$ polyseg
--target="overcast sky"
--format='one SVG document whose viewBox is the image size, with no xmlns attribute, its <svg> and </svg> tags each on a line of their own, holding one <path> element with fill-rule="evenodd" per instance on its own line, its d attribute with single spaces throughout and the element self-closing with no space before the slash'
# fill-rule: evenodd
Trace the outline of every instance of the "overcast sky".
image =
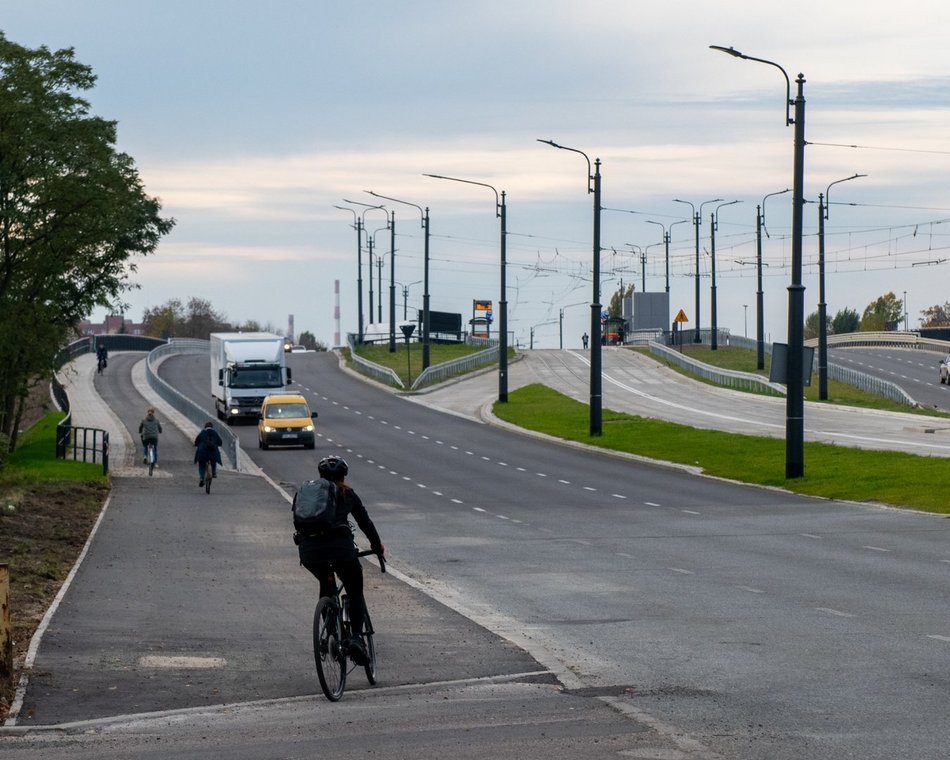
<svg viewBox="0 0 950 760">
<path fill-rule="evenodd" d="M 366 189 L 430 208 L 430 309 L 471 315 L 473 299 L 499 300 L 499 230 L 491 190 L 421 176 L 428 172 L 488 183 L 508 194 L 509 328 L 523 344 L 535 326 L 535 346 L 557 347 L 559 310 L 564 311 L 565 346 L 574 347 L 589 326 L 592 250 L 592 205 L 584 157 L 536 142 L 548 138 L 602 160 L 603 198 L 603 211 L 602 303 L 624 280 L 643 287 L 639 251 L 646 249 L 646 290 L 665 288 L 662 227 L 691 217 L 689 206 L 719 198 L 740 204 L 706 203 L 701 228 L 701 325 L 710 326 L 710 212 L 719 207 L 716 252 L 718 326 L 755 336 L 755 206 L 792 183 L 793 128 L 785 126 L 785 82 L 778 69 L 709 50 L 719 44 L 783 65 L 792 79 L 804 73 L 806 102 L 805 213 L 804 271 L 806 313 L 817 309 L 817 198 L 831 183 L 860 172 L 869 176 L 832 187 L 826 233 L 828 311 L 863 308 L 888 290 L 906 298 L 912 328 L 923 308 L 950 300 L 947 245 L 950 217 L 950 4 L 936 1 L 829 0 L 788 3 L 746 0 L 640 2 L 636 0 L 405 0 L 399 1 L 257 0 L 0 0 L 0 27 L 10 40 L 28 46 L 71 47 L 99 78 L 89 97 L 96 114 L 119 122 L 119 148 L 134 157 L 147 190 L 178 223 L 155 255 L 139 260 L 126 314 L 138 321 L 146 308 L 199 296 L 236 323 L 251 319 L 283 329 L 293 313 L 297 332 L 308 329 L 327 344 L 334 343 L 334 281 L 340 280 L 341 331 L 357 330 L 357 256 L 353 214 L 333 208 L 345 199 L 374 204 Z M 767 338 L 786 339 L 791 192 L 766 202 L 765 293 Z M 401 319 L 405 284 L 410 313 L 422 303 L 423 243 L 420 212 L 410 206 L 389 204 L 396 216 L 397 314 Z M 695 317 L 694 226 L 688 221 L 671 228 L 671 309 Z M 384 320 L 388 313 L 390 235 L 377 232 L 375 250 L 384 252 Z M 385 226 L 382 211 L 365 213 L 369 233 Z M 369 322 L 367 256 L 364 251 L 364 312 Z"/>
</svg>

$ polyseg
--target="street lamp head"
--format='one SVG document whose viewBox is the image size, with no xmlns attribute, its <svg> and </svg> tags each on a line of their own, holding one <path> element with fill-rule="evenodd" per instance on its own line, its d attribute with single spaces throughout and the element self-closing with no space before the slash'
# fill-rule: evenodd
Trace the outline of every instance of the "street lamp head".
<svg viewBox="0 0 950 760">
<path fill-rule="evenodd" d="M 725 53 L 734 57 L 741 58 L 747 58 L 744 54 L 736 50 L 732 47 L 727 47 L 715 45 L 709 45 L 710 49 L 717 50 Z"/>
<path fill-rule="evenodd" d="M 560 148 L 563 146 L 561 146 L 552 140 L 546 140 L 538 138 L 537 141 L 551 146 L 556 148 Z"/>
</svg>

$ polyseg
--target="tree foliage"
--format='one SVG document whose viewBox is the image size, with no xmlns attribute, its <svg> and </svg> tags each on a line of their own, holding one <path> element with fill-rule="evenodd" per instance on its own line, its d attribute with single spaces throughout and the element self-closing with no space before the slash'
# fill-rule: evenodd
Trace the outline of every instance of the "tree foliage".
<svg viewBox="0 0 950 760">
<path fill-rule="evenodd" d="M 309 350 L 320 351 L 327 351 L 327 346 L 316 338 L 314 334 L 308 331 L 304 331 L 299 334 L 298 339 L 299 344 Z"/>
<path fill-rule="evenodd" d="M 845 307 L 845 308 L 838 311 L 830 321 L 830 331 L 835 334 L 843 334 L 855 332 L 859 329 L 860 318 L 856 310 Z"/>
<path fill-rule="evenodd" d="M 634 291 L 634 286 L 631 282 L 625 289 L 618 288 L 611 297 L 608 309 L 608 315 L 611 317 L 622 317 L 623 298 L 631 298 Z"/>
<path fill-rule="evenodd" d="M 950 301 L 943 304 L 936 304 L 921 311 L 921 327 L 942 327 L 950 325 Z"/>
<path fill-rule="evenodd" d="M 234 329 L 225 316 L 217 312 L 207 300 L 192 297 L 185 306 L 180 299 L 172 298 L 163 304 L 145 311 L 143 321 L 145 334 L 161 338 L 189 338 L 208 339 L 211 332 L 228 331 Z"/>
<path fill-rule="evenodd" d="M 33 377 L 51 371 L 55 356 L 73 325 L 98 305 L 111 306 L 129 285 L 129 275 L 135 271 L 133 256 L 151 254 L 174 221 L 160 216 L 160 203 L 145 193 L 132 158 L 115 150 L 116 124 L 90 114 L 88 102 L 77 94 L 91 89 L 96 81 L 91 68 L 76 61 L 73 50 L 28 49 L 10 41 L 0 31 L 0 401 L 0 429 L 15 441 L 17 410 Z"/>
<path fill-rule="evenodd" d="M 888 292 L 871 302 L 865 309 L 861 319 L 859 327 L 859 331 L 882 331 L 896 328 L 897 323 L 903 318 L 903 301 L 897 298 L 893 292 Z"/>
</svg>

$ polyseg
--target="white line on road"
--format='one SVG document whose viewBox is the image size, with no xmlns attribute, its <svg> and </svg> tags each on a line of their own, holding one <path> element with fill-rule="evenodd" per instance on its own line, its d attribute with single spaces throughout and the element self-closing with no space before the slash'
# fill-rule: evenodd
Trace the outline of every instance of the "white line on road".
<svg viewBox="0 0 950 760">
<path fill-rule="evenodd" d="M 866 545 L 861 548 L 863 548 L 874 551 L 880 552 L 884 552 L 886 553 L 892 551 L 885 548 L 868 545 Z"/>
<path fill-rule="evenodd" d="M 668 569 L 673 572 L 686 575 L 690 575 L 695 574 L 694 572 L 680 568 L 672 567 Z"/>
<path fill-rule="evenodd" d="M 837 616 L 841 617 L 850 618 L 854 618 L 856 615 L 849 613 L 845 612 L 831 608 L 821 607 L 816 607 L 815 610 Z"/>
</svg>

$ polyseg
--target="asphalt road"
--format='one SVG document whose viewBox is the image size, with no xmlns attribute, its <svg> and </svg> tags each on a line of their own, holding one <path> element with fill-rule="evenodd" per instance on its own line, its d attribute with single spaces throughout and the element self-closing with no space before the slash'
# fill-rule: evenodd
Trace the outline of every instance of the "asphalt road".
<svg viewBox="0 0 950 760">
<path fill-rule="evenodd" d="M 950 413 L 950 385 L 939 383 L 939 362 L 946 354 L 909 348 L 889 347 L 837 347 L 829 351 L 829 361 L 861 371 L 893 382 L 900 386 L 916 401 L 922 406 Z"/>
<path fill-rule="evenodd" d="M 408 402 L 344 374 L 327 355 L 293 355 L 294 374 L 320 411 L 318 450 L 257 451 L 254 427 L 241 429 L 244 446 L 274 479 L 294 482 L 312 472 L 318 455 L 342 451 L 388 548 L 393 568 L 412 585 L 376 578 L 369 603 L 393 609 L 379 624 L 381 657 L 396 670 L 382 690 L 363 690 L 315 718 L 311 664 L 300 635 L 309 625 L 306 579 L 286 550 L 286 507 L 254 478 L 224 472 L 210 498 L 189 486 L 188 441 L 162 440 L 163 467 L 171 472 L 168 494 L 148 480 L 126 521 L 157 540 L 130 558 L 118 526 L 80 578 L 59 638 L 43 644 L 51 681 L 32 704 L 41 711 L 56 697 L 64 707 L 105 692 L 137 714 L 154 692 L 164 711 L 181 703 L 187 712 L 98 724 L 85 748 L 80 724 L 68 736 L 10 742 L 10 756 L 81 757 L 161 756 L 196 757 L 217 746 L 228 757 L 291 757 L 314 753 L 315 739 L 342 736 L 347 720 L 359 724 L 335 754 L 349 758 L 380 748 L 389 756 L 542 757 L 559 750 L 571 756 L 782 758 L 943 758 L 950 739 L 945 707 L 950 674 L 945 595 L 950 523 L 940 517 L 824 501 L 753 488 L 542 442 Z M 183 357 L 166 363 L 162 372 L 199 401 L 207 395 L 207 361 Z M 229 664 L 219 671 L 147 668 L 143 654 L 222 656 Z M 436 667 L 463 674 L 459 686 L 439 687 Z M 509 674 L 504 684 L 473 681 L 480 665 L 482 674 Z M 58 674 L 99 673 L 87 688 Z M 141 402 L 130 397 L 123 418 L 137 422 Z M 225 711 L 195 712 L 195 705 L 241 703 Z M 465 403 L 466 382 L 441 392 Z M 556 675 L 567 691 L 555 694 L 542 671 Z M 632 719 L 617 718 L 592 696 L 607 700 Z M 503 663 L 479 661 L 504 650 Z M 411 592 L 422 586 L 436 601 Z"/>
<path fill-rule="evenodd" d="M 625 690 L 627 703 L 731 758 L 898 757 L 938 758 L 950 743 L 950 724 L 943 709 L 950 677 L 945 588 L 950 559 L 946 546 L 950 524 L 941 517 L 811 499 L 729 483 L 537 441 L 412 404 L 340 372 L 331 356 L 296 355 L 294 373 L 319 410 L 320 443 L 315 454 L 273 451 L 258 459 L 273 477 L 291 479 L 322 453 L 339 450 L 353 465 L 353 481 L 371 508 L 386 542 L 405 573 L 466 614 L 522 646 L 574 688 Z M 182 388 L 204 376 L 199 367 L 179 368 Z"/>
</svg>

